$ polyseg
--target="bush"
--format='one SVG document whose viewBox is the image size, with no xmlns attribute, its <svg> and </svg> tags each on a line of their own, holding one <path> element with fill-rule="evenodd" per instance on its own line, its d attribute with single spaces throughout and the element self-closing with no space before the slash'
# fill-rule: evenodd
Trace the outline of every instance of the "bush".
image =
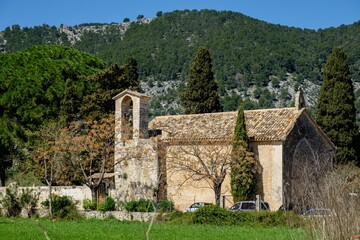
<svg viewBox="0 0 360 240">
<path fill-rule="evenodd" d="M 22 209 L 25 209 L 28 217 L 31 217 L 37 204 L 38 200 L 38 194 L 33 193 L 33 189 L 22 189 L 21 194 L 18 190 L 18 188 L 17 184 L 12 184 L 7 188 L 6 189 L 6 193 L 4 197 L 1 201 L 2 206 L 7 209 L 7 214 L 10 216 L 15 217 L 20 215 Z"/>
<path fill-rule="evenodd" d="M 125 209 L 130 212 L 152 212 L 156 209 L 154 209 L 155 203 L 154 201 L 145 199 L 141 199 L 137 201 L 136 200 L 130 201 L 125 204 Z"/>
<path fill-rule="evenodd" d="M 6 192 L 5 196 L 2 200 L 1 203 L 3 206 L 3 207 L 7 209 L 7 215 L 13 217 L 19 216 L 21 212 L 21 206 L 20 201 L 17 195 L 18 195 L 17 190 L 17 186 L 15 185 L 13 185 L 6 188 Z"/>
<path fill-rule="evenodd" d="M 96 210 L 97 206 L 96 202 L 89 199 L 84 199 L 83 202 L 83 206 L 84 210 Z"/>
<path fill-rule="evenodd" d="M 211 205 L 201 208 L 193 213 L 193 223 L 198 224 L 230 225 L 257 225 L 265 227 L 280 226 L 298 227 L 303 226 L 302 217 L 292 212 L 277 211 L 277 212 L 264 211 L 256 212 L 230 212 L 223 208 L 217 206 Z"/>
<path fill-rule="evenodd" d="M 99 205 L 98 208 L 98 210 L 103 212 L 110 211 L 114 211 L 115 209 L 115 200 L 111 197 L 106 197 L 105 201 L 104 203 Z"/>
<path fill-rule="evenodd" d="M 78 219 L 82 218 L 80 214 L 77 212 L 75 204 L 69 196 L 60 196 L 54 195 L 52 198 L 52 213 L 53 217 L 58 218 L 71 220 Z M 46 207 L 49 207 L 49 200 L 48 199 L 45 201 L 41 203 Z"/>
<path fill-rule="evenodd" d="M 230 223 L 229 218 L 231 217 L 231 213 L 226 210 L 215 205 L 210 205 L 201 208 L 194 212 L 194 216 L 193 221 L 196 224 L 210 224 L 221 225 L 225 225 Z"/>
<path fill-rule="evenodd" d="M 172 201 L 165 199 L 167 200 L 164 200 L 158 203 L 157 208 L 159 210 L 162 212 L 172 212 L 174 209 L 174 203 Z"/>
</svg>

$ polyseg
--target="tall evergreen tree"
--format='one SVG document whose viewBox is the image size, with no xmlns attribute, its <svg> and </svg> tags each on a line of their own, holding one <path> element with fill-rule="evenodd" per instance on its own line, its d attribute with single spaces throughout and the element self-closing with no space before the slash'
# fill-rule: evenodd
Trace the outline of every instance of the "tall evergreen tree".
<svg viewBox="0 0 360 240">
<path fill-rule="evenodd" d="M 189 79 L 186 87 L 184 91 L 180 94 L 181 102 L 187 114 L 205 113 L 218 112 L 222 110 L 219 98 L 218 90 L 218 86 L 214 78 L 214 74 L 212 71 L 212 65 L 209 50 L 203 47 L 200 47 L 193 61 L 192 66 L 190 70 Z"/>
<path fill-rule="evenodd" d="M 317 121 L 319 125 L 330 138 L 337 147 L 335 155 L 336 161 L 338 163 L 344 163 L 354 161 L 360 166 L 359 135 L 359 130 L 356 121 L 356 111 L 354 103 L 355 102 L 353 85 L 351 80 L 349 68 L 346 55 L 340 48 L 334 48 L 327 60 L 324 70 L 324 81 L 320 90 L 317 109 Z"/>
<path fill-rule="evenodd" d="M 231 166 L 231 190 L 232 194 L 236 201 L 250 198 L 251 196 L 255 194 L 256 186 L 257 163 L 253 153 L 250 148 L 249 143 L 249 138 L 246 131 L 245 117 L 244 112 L 243 104 L 241 104 L 239 108 L 238 113 L 236 124 L 234 132 L 233 144 Z"/>
<path fill-rule="evenodd" d="M 124 67 L 124 75 L 126 83 L 125 84 L 129 85 L 131 89 L 136 91 L 140 91 L 140 84 L 138 78 L 139 77 L 138 70 L 138 65 L 136 59 L 132 57 L 130 57 L 126 59 Z"/>
</svg>

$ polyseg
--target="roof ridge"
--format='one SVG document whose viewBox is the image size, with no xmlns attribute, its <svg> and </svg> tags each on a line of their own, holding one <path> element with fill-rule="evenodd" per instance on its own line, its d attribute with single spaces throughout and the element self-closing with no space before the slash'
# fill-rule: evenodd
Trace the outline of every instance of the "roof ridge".
<svg viewBox="0 0 360 240">
<path fill-rule="evenodd" d="M 236 111 L 229 111 L 225 112 L 221 112 L 207 113 L 189 114 L 170 115 L 165 115 L 153 117 L 156 118 L 161 118 L 176 117 L 187 117 L 196 116 L 213 115 L 218 115 L 235 114 L 238 112 Z M 288 107 L 286 108 L 274 108 L 264 109 L 260 109 L 244 110 L 244 112 L 248 112 L 263 111 L 269 111 L 282 110 L 286 109 L 287 110 L 291 110 L 298 111 L 293 107 Z"/>
</svg>

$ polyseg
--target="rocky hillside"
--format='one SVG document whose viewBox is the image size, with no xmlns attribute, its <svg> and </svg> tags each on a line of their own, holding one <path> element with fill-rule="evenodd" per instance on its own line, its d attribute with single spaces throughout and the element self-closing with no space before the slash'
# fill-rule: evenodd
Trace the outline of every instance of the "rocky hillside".
<svg viewBox="0 0 360 240">
<path fill-rule="evenodd" d="M 318 90 L 322 82 L 322 71 L 327 57 L 334 46 L 341 46 L 347 54 L 354 84 L 358 89 L 360 80 L 360 21 L 350 25 L 345 25 L 335 28 L 321 29 L 317 31 L 271 24 L 248 17 L 239 13 L 224 11 L 220 12 L 207 10 L 195 11 L 184 10 L 171 12 L 154 19 L 141 19 L 137 22 L 102 24 L 83 24 L 75 26 L 52 27 L 45 25 L 32 28 L 21 28 L 15 25 L 6 29 L 0 34 L 1 52 L 12 52 L 40 44 L 58 44 L 71 46 L 77 49 L 97 55 L 109 64 L 122 63 L 132 55 L 138 62 L 139 76 L 143 90 L 153 97 L 151 104 L 151 115 L 182 113 L 182 110 L 178 103 L 178 93 L 184 88 L 193 56 L 199 46 L 205 46 L 209 48 L 213 62 L 213 68 L 225 110 L 236 110 L 240 99 L 245 102 L 247 108 L 268 108 L 292 105 L 295 88 L 302 87 L 311 110 L 315 107 Z M 360 110 L 360 98 L 356 103 Z M 355 94 L 360 97 L 360 90 Z"/>
</svg>

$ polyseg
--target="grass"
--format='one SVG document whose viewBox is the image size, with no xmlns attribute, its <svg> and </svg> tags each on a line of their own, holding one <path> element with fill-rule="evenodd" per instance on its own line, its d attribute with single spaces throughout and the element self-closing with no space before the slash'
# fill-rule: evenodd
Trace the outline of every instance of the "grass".
<svg viewBox="0 0 360 240">
<path fill-rule="evenodd" d="M 145 233 L 148 227 L 148 223 L 138 222 L 131 222 L 115 220 L 101 220 L 93 219 L 74 221 L 39 219 L 5 218 L 0 218 L 0 239 L 15 240 L 29 239 L 33 240 L 38 239 L 85 239 L 83 240 L 100 239 L 145 239 Z M 234 239 L 274 239 L 281 240 L 290 239 L 299 240 L 306 239 L 306 235 L 304 230 L 300 229 L 281 227 L 262 227 L 238 226 L 193 225 L 164 223 L 155 223 L 150 232 L 150 239 L 156 240 L 161 239 L 189 239 L 193 240 L 202 239 L 221 239 L 219 240 Z"/>
</svg>

